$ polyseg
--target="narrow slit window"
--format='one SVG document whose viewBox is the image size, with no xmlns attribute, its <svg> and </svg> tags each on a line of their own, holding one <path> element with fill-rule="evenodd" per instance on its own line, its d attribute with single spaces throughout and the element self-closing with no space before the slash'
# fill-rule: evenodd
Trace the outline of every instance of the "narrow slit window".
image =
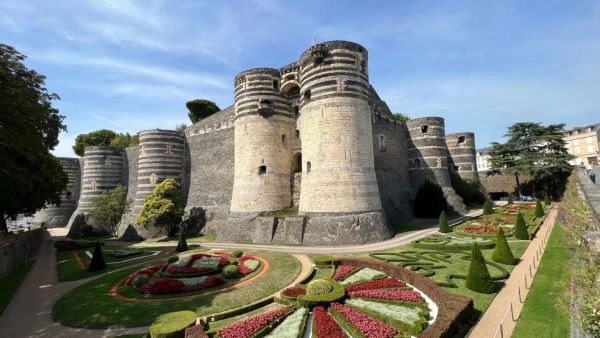
<svg viewBox="0 0 600 338">
<path fill-rule="evenodd" d="M 274 90 L 279 90 L 279 81 L 277 80 L 273 80 L 273 86 Z"/>
<path fill-rule="evenodd" d="M 299 115 L 299 107 L 297 106 L 293 106 L 293 113 L 294 117 L 298 117 Z"/>
<path fill-rule="evenodd" d="M 423 133 L 427 133 L 428 131 L 428 127 L 427 125 L 423 125 L 422 127 L 421 125 L 421 132 Z"/>
<path fill-rule="evenodd" d="M 300 135 L 299 130 L 295 130 L 295 138 L 298 139 L 300 138 Z"/>
<path fill-rule="evenodd" d="M 309 161 L 307 161 L 306 165 L 307 173 L 310 173 L 311 171 L 311 162 Z"/>
<path fill-rule="evenodd" d="M 286 141 L 286 135 L 284 134 L 281 135 L 281 140 L 284 145 Z"/>
<path fill-rule="evenodd" d="M 310 100 L 311 98 L 311 92 L 310 90 L 306 90 L 304 93 L 303 98 L 306 100 Z"/>
<path fill-rule="evenodd" d="M 379 150 L 383 152 L 386 151 L 385 140 L 385 135 L 381 134 L 379 136 Z"/>
<path fill-rule="evenodd" d="M 266 175 L 267 171 L 267 167 L 263 165 L 261 166 L 259 166 L 258 171 L 258 175 Z"/>
</svg>

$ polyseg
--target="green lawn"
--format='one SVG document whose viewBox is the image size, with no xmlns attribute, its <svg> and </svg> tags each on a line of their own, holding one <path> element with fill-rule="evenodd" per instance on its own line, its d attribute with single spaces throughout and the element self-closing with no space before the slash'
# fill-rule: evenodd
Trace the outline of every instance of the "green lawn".
<svg viewBox="0 0 600 338">
<path fill-rule="evenodd" d="M 29 261 L 26 267 L 24 264 L 15 268 L 4 278 L 0 280 L 0 285 L 3 285 L 0 288 L 0 315 L 1 315 L 10 302 L 14 294 L 17 290 L 23 280 L 33 265 L 35 261 Z"/>
<path fill-rule="evenodd" d="M 567 242 L 566 234 L 561 224 L 557 223 L 554 227 L 527 298 L 513 334 L 514 337 L 569 337 L 570 316 L 569 311 L 571 270 L 572 254 Z"/>
<path fill-rule="evenodd" d="M 272 252 L 249 250 L 245 253 L 260 256 L 268 260 L 270 264 L 269 271 L 255 281 L 230 290 L 208 295 L 196 294 L 182 299 L 170 300 L 159 300 L 151 302 L 121 301 L 111 296 L 109 291 L 114 284 L 123 279 L 130 273 L 149 264 L 142 264 L 113 272 L 85 284 L 69 292 L 55 303 L 53 310 L 53 318 L 64 325 L 89 328 L 126 327 L 142 326 L 151 324 L 158 315 L 169 312 L 184 310 L 194 310 L 199 317 L 239 307 L 268 296 L 282 289 L 293 281 L 300 271 L 300 264 L 292 255 Z"/>
</svg>

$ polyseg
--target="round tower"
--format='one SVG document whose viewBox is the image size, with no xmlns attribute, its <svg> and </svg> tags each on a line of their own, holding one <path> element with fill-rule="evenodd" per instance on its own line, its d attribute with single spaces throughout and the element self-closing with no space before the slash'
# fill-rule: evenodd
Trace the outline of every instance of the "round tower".
<svg viewBox="0 0 600 338">
<path fill-rule="evenodd" d="M 137 186 L 133 208 L 133 215 L 134 219 L 138 215 L 142 208 L 146 198 L 158 184 L 167 178 L 174 178 L 181 182 L 184 168 L 184 136 L 182 132 L 169 130 L 152 129 L 154 130 L 146 130 L 139 133 L 140 142 L 139 147 Z"/>
<path fill-rule="evenodd" d="M 433 180 L 443 187 L 451 187 L 451 183 L 448 171 L 448 159 L 449 155 L 445 139 L 445 128 L 444 119 L 440 117 L 425 117 L 406 121 L 409 133 L 408 159 L 409 163 L 409 173 L 413 187 L 416 191 L 421 186 L 426 178 Z"/>
<path fill-rule="evenodd" d="M 80 162 L 78 158 L 58 158 L 64 170 L 68 177 L 68 182 L 66 187 L 61 193 L 61 202 L 59 206 L 53 204 L 51 205 L 47 205 L 36 213 L 32 222 L 39 225 L 43 223 L 47 228 L 60 227 L 66 226 L 70 218 L 77 206 L 77 202 L 79 198 L 80 182 Z"/>
<path fill-rule="evenodd" d="M 113 189 L 122 183 L 123 172 L 123 149 L 114 147 L 104 146 L 93 146 L 86 147 L 83 159 L 83 171 L 81 185 L 81 192 L 77 209 L 75 213 L 78 214 L 82 213 L 86 214 L 91 210 L 93 198 L 98 196 L 107 191 Z"/>
<path fill-rule="evenodd" d="M 319 213 L 363 213 L 382 210 L 374 167 L 370 101 L 368 74 L 368 54 L 365 48 L 355 43 L 343 41 L 331 41 L 315 45 L 303 53 L 300 59 L 300 114 L 298 122 L 302 144 L 302 187 L 300 195 L 299 211 L 306 214 Z"/>
<path fill-rule="evenodd" d="M 235 76 L 235 158 L 234 181 L 231 204 L 231 213 L 243 213 L 278 210 L 290 207 L 292 202 L 290 180 L 292 168 L 291 145 L 294 134 L 294 118 L 286 97 L 280 92 L 281 76 L 279 70 L 268 68 L 259 68 L 245 71 Z"/>
<path fill-rule="evenodd" d="M 479 177 L 477 171 L 475 139 L 474 133 L 468 132 L 459 132 L 461 133 L 446 134 L 446 144 L 450 155 L 449 160 L 450 167 L 458 173 L 461 178 L 475 181 L 479 181 Z"/>
</svg>

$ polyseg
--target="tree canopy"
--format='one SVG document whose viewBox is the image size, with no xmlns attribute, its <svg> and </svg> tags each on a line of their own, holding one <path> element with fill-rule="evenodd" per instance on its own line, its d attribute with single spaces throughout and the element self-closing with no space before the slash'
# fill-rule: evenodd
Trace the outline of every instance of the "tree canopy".
<svg viewBox="0 0 600 338">
<path fill-rule="evenodd" d="M 83 156 L 85 152 L 85 147 L 92 146 L 110 146 L 124 148 L 132 145 L 139 144 L 139 137 L 137 134 L 132 136 L 128 133 L 125 134 L 121 133 L 117 133 L 111 130 L 106 129 L 102 129 L 79 135 L 76 138 L 73 148 L 76 155 Z"/>
<path fill-rule="evenodd" d="M 521 122 L 509 127 L 506 135 L 508 139 L 506 143 L 493 142 L 490 151 L 490 169 L 486 175 L 505 174 L 514 175 L 519 192 L 521 196 L 521 185 L 519 179 L 519 175 L 528 175 L 532 178 L 534 194 L 542 196 L 546 194 L 558 197 L 564 192 L 566 181 L 572 169 L 569 160 L 573 158 L 567 150 L 562 136 L 565 124 L 552 124 L 545 127 L 539 123 Z"/>
<path fill-rule="evenodd" d="M 27 68 L 23 63 L 26 57 L 11 46 L 0 44 L 0 232 L 7 231 L 6 220 L 10 217 L 15 218 L 18 213 L 31 213 L 47 204 L 60 204 L 60 192 L 66 185 L 68 178 L 59 161 L 49 152 L 59 143 L 58 134 L 67 129 L 63 123 L 64 116 L 60 115 L 58 110 L 52 107 L 52 102 L 59 99 L 58 95 L 48 92 L 45 86 L 45 77 L 34 70 Z"/>
<path fill-rule="evenodd" d="M 179 183 L 174 179 L 168 178 L 155 187 L 145 200 L 143 207 L 136 220 L 136 224 L 146 226 L 155 226 L 164 227 L 168 234 L 181 222 L 184 210 L 181 187 Z"/>
<path fill-rule="evenodd" d="M 188 110 L 188 115 L 192 123 L 196 123 L 196 122 L 213 114 L 221 110 L 214 102 L 208 100 L 202 99 L 197 99 L 186 102 L 186 106 Z"/>
<path fill-rule="evenodd" d="M 87 217 L 87 222 L 100 227 L 116 238 L 118 234 L 118 228 L 122 215 L 130 210 L 131 201 L 127 201 L 127 191 L 125 187 L 119 184 L 118 186 L 97 197 L 92 200 L 92 208 Z"/>
<path fill-rule="evenodd" d="M 408 115 L 407 115 L 403 113 L 394 113 L 393 115 L 394 119 L 398 121 L 405 122 L 411 119 L 410 118 Z"/>
</svg>

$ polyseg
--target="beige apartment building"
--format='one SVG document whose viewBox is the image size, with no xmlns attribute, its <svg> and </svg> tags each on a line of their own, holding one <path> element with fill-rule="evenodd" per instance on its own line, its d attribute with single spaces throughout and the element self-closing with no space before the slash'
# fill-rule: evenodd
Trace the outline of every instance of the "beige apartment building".
<svg viewBox="0 0 600 338">
<path fill-rule="evenodd" d="M 599 165 L 600 157 L 600 148 L 598 142 L 600 138 L 599 131 L 600 133 L 600 124 L 596 124 L 594 125 L 588 125 L 580 127 L 576 127 L 565 131 L 563 139 L 565 140 L 568 151 L 571 155 L 575 156 L 575 158 L 569 162 L 574 165 L 581 165 L 582 163 L 587 167 Z"/>
</svg>

